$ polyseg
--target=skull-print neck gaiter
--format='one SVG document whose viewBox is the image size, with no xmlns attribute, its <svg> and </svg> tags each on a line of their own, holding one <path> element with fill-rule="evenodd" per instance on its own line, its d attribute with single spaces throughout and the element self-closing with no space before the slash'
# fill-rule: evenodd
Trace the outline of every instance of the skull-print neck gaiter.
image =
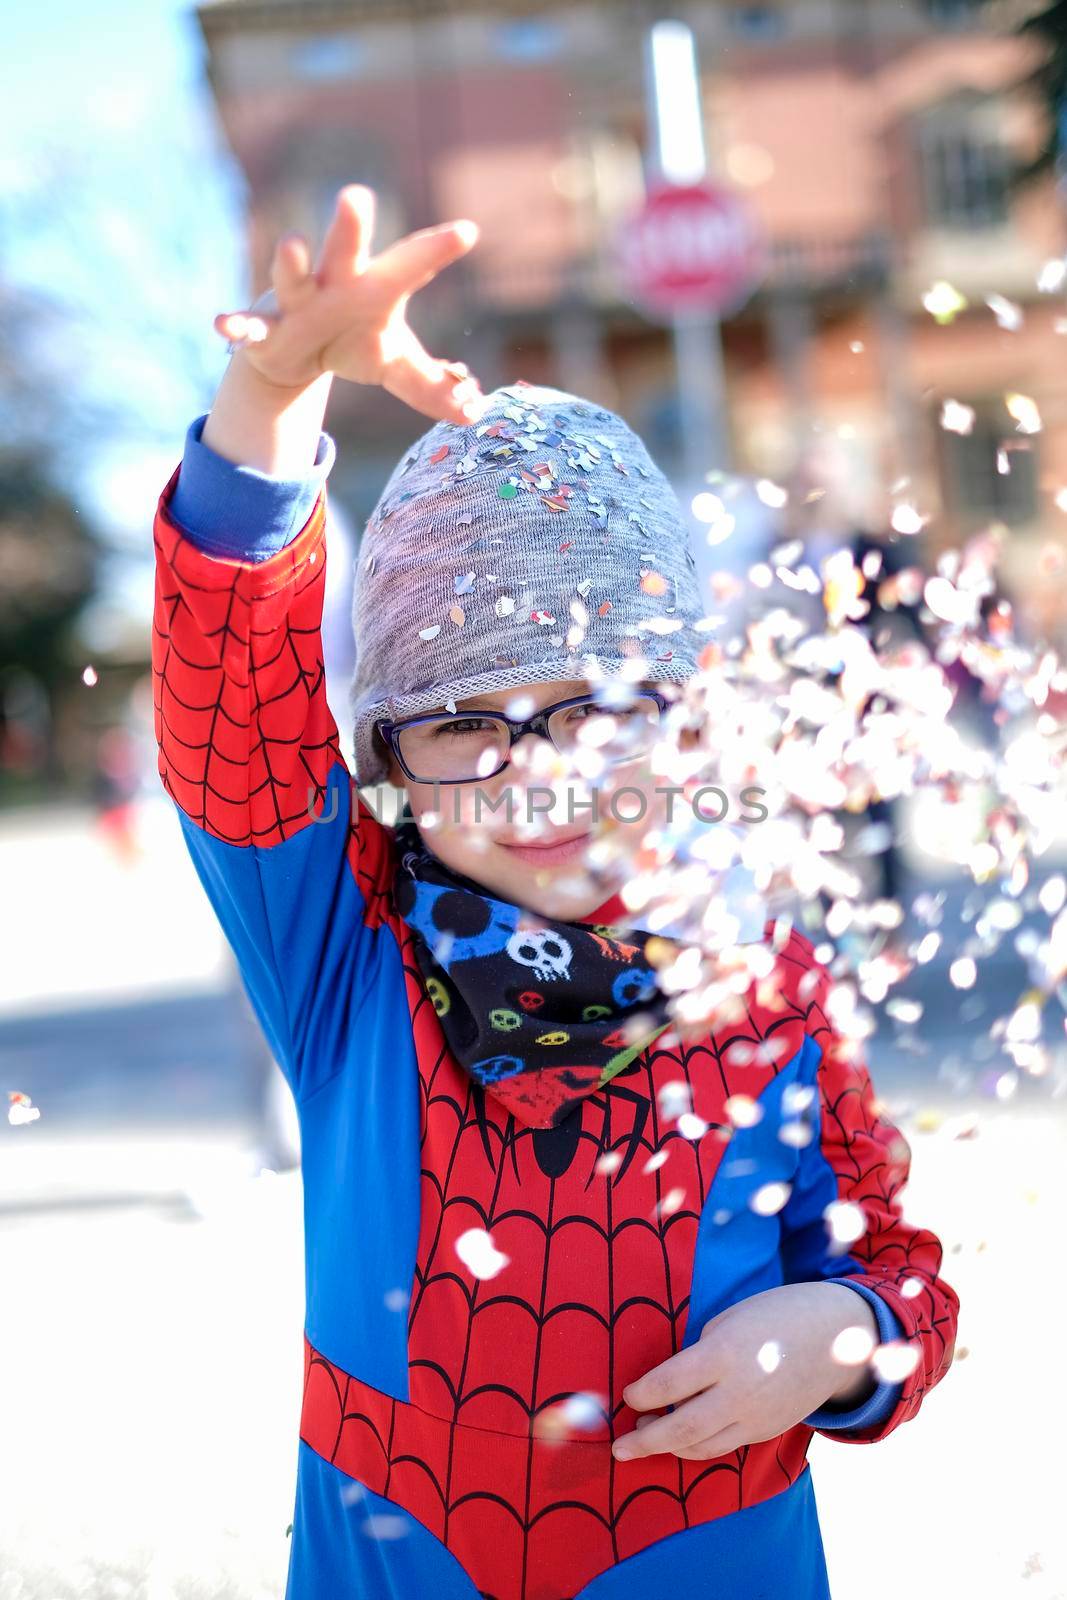
<svg viewBox="0 0 1067 1600">
<path fill-rule="evenodd" d="M 410 928 L 420 973 L 451 1051 L 470 1076 L 520 1120 L 537 1129 L 556 1126 L 571 1114 L 583 1099 L 629 1065 L 668 1024 L 666 1002 L 644 953 L 650 934 L 589 922 L 554 921 L 492 896 L 474 880 L 450 871 L 425 845 L 409 807 L 405 809 L 396 828 L 398 863 L 395 891 L 397 909 Z"/>
</svg>

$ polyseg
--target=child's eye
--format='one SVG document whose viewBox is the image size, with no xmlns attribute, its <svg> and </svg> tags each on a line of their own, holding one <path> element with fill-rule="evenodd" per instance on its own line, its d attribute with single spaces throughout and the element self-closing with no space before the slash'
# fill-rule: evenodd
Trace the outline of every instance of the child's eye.
<svg viewBox="0 0 1067 1600">
<path fill-rule="evenodd" d="M 578 705 L 569 709 L 565 715 L 567 721 L 584 721 L 599 717 L 610 717 L 617 723 L 624 722 L 633 714 L 634 706 L 611 707 L 595 701 Z"/>
<path fill-rule="evenodd" d="M 485 719 L 471 716 L 463 718 L 451 718 L 433 726 L 432 730 L 434 738 L 468 735 L 483 732 L 495 725 Z"/>
</svg>

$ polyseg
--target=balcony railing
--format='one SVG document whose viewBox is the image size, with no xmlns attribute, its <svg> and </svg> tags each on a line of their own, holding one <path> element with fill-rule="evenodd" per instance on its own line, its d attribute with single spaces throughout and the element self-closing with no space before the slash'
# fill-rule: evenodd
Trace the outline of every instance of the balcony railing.
<svg viewBox="0 0 1067 1600">
<path fill-rule="evenodd" d="M 458 297 L 502 313 L 542 311 L 563 305 L 594 305 L 603 310 L 624 309 L 629 301 L 608 249 L 579 256 L 546 258 L 536 262 L 521 256 L 489 266 L 472 258 L 467 271 L 466 293 Z M 876 233 L 850 238 L 782 238 L 769 242 L 762 275 L 752 296 L 786 292 L 821 296 L 872 292 L 887 283 L 892 261 L 892 246 L 888 234 Z"/>
</svg>

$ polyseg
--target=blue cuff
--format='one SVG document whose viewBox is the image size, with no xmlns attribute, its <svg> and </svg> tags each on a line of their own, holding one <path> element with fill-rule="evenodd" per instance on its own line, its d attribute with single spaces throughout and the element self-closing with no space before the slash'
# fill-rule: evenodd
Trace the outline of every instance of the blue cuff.
<svg viewBox="0 0 1067 1600">
<path fill-rule="evenodd" d="M 903 1383 L 881 1381 L 872 1394 L 859 1404 L 846 1411 L 826 1404 L 803 1421 L 811 1428 L 842 1431 L 867 1429 L 883 1422 L 897 1406 L 903 1389 Z M 879 1340 L 882 1344 L 903 1339 L 905 1335 L 902 1325 L 888 1304 L 877 1292 L 853 1278 L 836 1278 L 822 1281 L 840 1283 L 856 1291 L 871 1305 L 877 1321 Z"/>
<path fill-rule="evenodd" d="M 206 413 L 189 426 L 179 476 L 169 506 L 171 517 L 190 540 L 209 555 L 255 562 L 268 559 L 295 538 L 310 518 L 335 459 L 336 448 L 332 437 L 321 432 L 315 462 L 306 477 L 288 480 L 228 461 L 201 442 Z"/>
</svg>

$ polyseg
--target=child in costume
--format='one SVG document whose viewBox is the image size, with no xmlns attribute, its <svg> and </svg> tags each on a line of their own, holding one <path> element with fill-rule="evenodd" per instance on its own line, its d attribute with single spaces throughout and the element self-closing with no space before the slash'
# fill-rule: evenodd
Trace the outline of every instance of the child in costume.
<svg viewBox="0 0 1067 1600">
<path fill-rule="evenodd" d="M 474 242 L 471 224 L 427 230 L 370 257 L 372 195 L 345 188 L 314 271 L 303 239 L 288 235 L 274 255 L 275 313 L 218 318 L 235 351 L 212 412 L 191 425 L 184 457 L 158 503 L 154 662 L 161 778 L 298 1110 L 302 1140 L 306 1263 L 305 1380 L 287 1599 L 608 1600 L 615 1596 L 814 1600 L 829 1593 L 806 1451 L 813 1429 L 852 1443 L 876 1441 L 910 1418 L 951 1362 L 958 1299 L 940 1277 L 940 1243 L 900 1215 L 909 1150 L 878 1108 L 867 1073 L 828 1018 L 829 975 L 799 931 L 737 929 L 768 945 L 760 981 L 714 1013 L 701 1040 L 684 1044 L 668 1025 L 648 941 L 594 866 L 606 824 L 586 812 L 530 830 L 499 801 L 551 751 L 647 794 L 650 810 L 608 828 L 614 848 L 634 846 L 659 813 L 646 758 L 700 652 L 702 604 L 677 500 L 639 440 L 617 415 L 555 390 L 517 384 L 483 397 L 464 369 L 430 358 L 403 319 L 408 296 Z M 408 806 L 394 831 L 358 795 L 327 706 L 320 649 L 326 489 L 334 445 L 320 427 L 333 376 L 383 385 L 436 422 L 398 463 L 368 524 L 358 557 L 353 701 L 356 781 L 403 786 Z M 828 1218 L 860 1218 L 845 1248 Z M 877 1345 L 897 1359 L 871 1366 Z"/>
</svg>

